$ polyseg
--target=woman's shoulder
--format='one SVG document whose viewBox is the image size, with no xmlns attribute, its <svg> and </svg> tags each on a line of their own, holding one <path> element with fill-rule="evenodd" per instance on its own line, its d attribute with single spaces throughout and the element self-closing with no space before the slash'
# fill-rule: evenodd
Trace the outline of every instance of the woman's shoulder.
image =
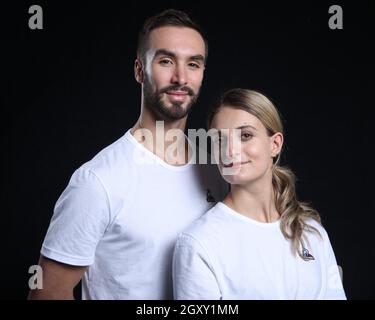
<svg viewBox="0 0 375 320">
<path fill-rule="evenodd" d="M 311 218 L 309 218 L 304 221 L 306 225 L 307 231 L 315 229 L 321 233 L 323 237 L 323 234 L 326 234 L 326 231 L 321 221 L 316 221 L 318 220 Z"/>
<path fill-rule="evenodd" d="M 329 243 L 329 239 L 328 234 L 325 228 L 320 221 L 315 220 L 315 219 L 310 218 L 305 221 L 306 228 L 305 226 L 305 236 L 307 236 L 308 240 L 316 243 L 324 247 Z"/>
</svg>

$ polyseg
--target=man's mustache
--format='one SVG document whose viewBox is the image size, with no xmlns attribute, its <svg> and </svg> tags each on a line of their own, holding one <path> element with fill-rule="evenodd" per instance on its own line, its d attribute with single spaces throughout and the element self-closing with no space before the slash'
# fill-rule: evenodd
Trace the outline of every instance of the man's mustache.
<svg viewBox="0 0 375 320">
<path fill-rule="evenodd" d="M 167 93 L 169 91 L 183 91 L 187 93 L 188 95 L 193 96 L 195 95 L 194 90 L 187 86 L 180 86 L 172 85 L 174 86 L 169 86 L 160 90 L 160 94 L 165 93 Z"/>
</svg>

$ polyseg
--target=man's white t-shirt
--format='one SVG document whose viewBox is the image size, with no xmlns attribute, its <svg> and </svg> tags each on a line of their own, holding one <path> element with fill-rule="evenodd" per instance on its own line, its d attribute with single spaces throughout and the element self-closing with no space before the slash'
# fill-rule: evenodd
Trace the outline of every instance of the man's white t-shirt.
<svg viewBox="0 0 375 320">
<path fill-rule="evenodd" d="M 326 232 L 322 226 L 316 222 L 311 220 L 309 224 L 318 229 L 322 238 L 313 233 L 306 233 L 307 239 L 305 247 L 315 260 L 305 261 L 292 253 L 290 241 L 285 239 L 280 228 L 280 220 L 272 223 L 262 223 L 236 212 L 220 201 L 219 203 L 179 235 L 175 250 L 173 264 L 174 298 L 179 299 L 290 299 L 346 299 L 333 250 Z"/>
<path fill-rule="evenodd" d="M 41 250 L 43 256 L 69 265 L 89 267 L 82 280 L 82 299 L 173 299 L 172 272 L 173 248 L 178 235 L 191 223 L 212 207 L 213 203 L 207 201 L 207 189 L 220 200 L 225 194 L 225 186 L 209 165 L 196 165 L 191 163 L 181 166 L 169 165 L 140 144 L 128 130 L 124 136 L 100 152 L 91 160 L 75 171 L 67 187 L 56 203 L 53 216 Z"/>
</svg>

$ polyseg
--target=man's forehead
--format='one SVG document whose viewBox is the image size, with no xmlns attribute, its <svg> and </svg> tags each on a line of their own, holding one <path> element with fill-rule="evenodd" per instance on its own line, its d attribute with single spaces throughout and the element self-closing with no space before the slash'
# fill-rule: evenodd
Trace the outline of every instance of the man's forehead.
<svg viewBox="0 0 375 320">
<path fill-rule="evenodd" d="M 149 38 L 149 47 L 148 49 L 155 52 L 160 49 L 165 49 L 172 52 L 174 51 L 192 55 L 196 55 L 198 54 L 205 55 L 205 44 L 203 39 L 199 32 L 193 29 L 185 27 L 168 26 L 164 26 L 155 29 L 151 31 Z"/>
</svg>

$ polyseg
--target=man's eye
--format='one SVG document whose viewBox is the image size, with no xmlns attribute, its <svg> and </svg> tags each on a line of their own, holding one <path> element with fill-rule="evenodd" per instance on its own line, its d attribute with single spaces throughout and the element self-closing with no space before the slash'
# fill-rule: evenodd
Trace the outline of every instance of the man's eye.
<svg viewBox="0 0 375 320">
<path fill-rule="evenodd" d="M 189 67 L 196 69 L 200 68 L 200 65 L 196 63 L 189 63 Z"/>
<path fill-rule="evenodd" d="M 168 59 L 163 59 L 158 62 L 163 65 L 168 65 L 172 64 L 172 61 Z"/>
</svg>

